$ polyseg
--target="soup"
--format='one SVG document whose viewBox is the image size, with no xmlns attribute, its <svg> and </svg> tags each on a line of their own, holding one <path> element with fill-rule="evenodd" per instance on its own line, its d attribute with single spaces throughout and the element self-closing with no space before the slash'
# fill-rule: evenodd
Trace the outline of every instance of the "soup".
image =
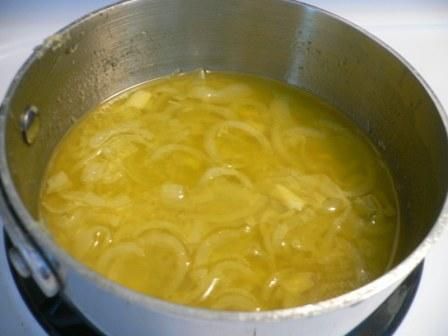
<svg viewBox="0 0 448 336">
<path fill-rule="evenodd" d="M 279 82 L 240 74 L 197 71 L 161 78 L 125 91 L 91 111 L 71 129 L 55 150 L 42 185 L 40 216 L 58 243 L 75 258 L 102 275 L 133 290 L 176 303 L 219 310 L 254 311 L 293 307 L 328 299 L 359 287 L 383 274 L 391 265 L 396 247 L 399 227 L 398 205 L 392 179 L 379 154 L 364 135 L 332 107 L 306 92 Z"/>
</svg>

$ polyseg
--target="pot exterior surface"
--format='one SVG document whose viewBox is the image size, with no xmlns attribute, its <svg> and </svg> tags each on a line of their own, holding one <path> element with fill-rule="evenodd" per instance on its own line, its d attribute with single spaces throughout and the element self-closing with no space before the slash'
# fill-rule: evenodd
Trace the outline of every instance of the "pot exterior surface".
<svg viewBox="0 0 448 336">
<path fill-rule="evenodd" d="M 18 73 L 5 98 L 0 115 L 0 170 L 3 200 L 0 204 L 8 233 L 22 256 L 41 256 L 52 269 L 42 273 L 54 275 L 48 294 L 60 292 L 83 312 L 92 322 L 109 335 L 305 335 L 341 335 L 349 331 L 372 312 L 420 262 L 446 226 L 446 209 L 445 200 L 448 184 L 448 147 L 445 115 L 437 100 L 418 74 L 389 48 L 344 20 L 309 5 L 285 0 L 132 0 L 117 4 L 82 18 L 45 41 Z M 395 181 L 400 200 L 401 236 L 394 268 L 382 277 L 359 289 L 332 300 L 293 309 L 255 313 L 236 313 L 214 312 L 175 305 L 140 295 L 110 282 L 76 262 L 55 244 L 45 227 L 37 221 L 40 183 L 52 151 L 74 121 L 102 101 L 123 90 L 151 79 L 178 71 L 187 71 L 200 68 L 250 73 L 286 82 L 308 90 L 341 110 L 371 138 L 388 163 Z"/>
</svg>

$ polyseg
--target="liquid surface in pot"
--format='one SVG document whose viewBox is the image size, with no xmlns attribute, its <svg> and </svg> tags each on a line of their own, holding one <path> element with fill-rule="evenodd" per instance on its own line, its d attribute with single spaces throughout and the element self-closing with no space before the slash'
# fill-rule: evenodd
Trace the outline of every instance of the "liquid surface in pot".
<svg viewBox="0 0 448 336">
<path fill-rule="evenodd" d="M 155 80 L 123 93 L 96 108 L 73 127 L 58 146 L 48 167 L 41 194 L 41 216 L 58 243 L 74 257 L 104 276 L 134 290 L 177 303 L 223 310 L 252 311 L 291 307 L 324 300 L 357 288 L 381 275 L 390 265 L 398 235 L 398 205 L 392 180 L 382 159 L 365 137 L 335 109 L 307 93 L 278 82 L 244 75 L 196 71 Z"/>
</svg>

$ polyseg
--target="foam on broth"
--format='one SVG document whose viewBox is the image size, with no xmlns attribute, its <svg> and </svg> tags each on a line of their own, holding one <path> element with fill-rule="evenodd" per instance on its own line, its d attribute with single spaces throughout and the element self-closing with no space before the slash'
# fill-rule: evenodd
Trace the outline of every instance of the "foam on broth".
<svg viewBox="0 0 448 336">
<path fill-rule="evenodd" d="M 381 275 L 388 268 L 393 256 L 399 228 L 398 205 L 392 180 L 382 159 L 365 137 L 336 110 L 308 93 L 278 82 L 246 75 L 198 71 L 158 79 L 127 91 L 94 109 L 71 129 L 55 150 L 42 186 L 40 215 L 57 242 L 74 257 L 105 277 L 142 293 L 182 304 L 225 310 L 252 311 L 291 307 L 321 301 L 357 288 Z"/>
</svg>

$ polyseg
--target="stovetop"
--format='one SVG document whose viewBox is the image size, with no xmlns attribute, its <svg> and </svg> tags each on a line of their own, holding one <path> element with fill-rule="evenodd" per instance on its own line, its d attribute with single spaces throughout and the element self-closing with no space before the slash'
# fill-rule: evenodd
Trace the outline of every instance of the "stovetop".
<svg viewBox="0 0 448 336">
<path fill-rule="evenodd" d="M 448 0 L 379 0 L 373 1 L 351 0 L 311 0 L 307 2 L 338 14 L 361 26 L 382 39 L 405 57 L 422 74 L 448 111 Z M 42 42 L 44 38 L 70 22 L 92 10 L 113 2 L 109 0 L 84 0 L 74 1 L 42 0 L 38 1 L 24 0 L 0 0 L 0 101 L 15 73 L 31 52 L 33 47 Z M 448 274 L 445 257 L 448 253 L 448 231 L 425 260 L 425 269 L 421 276 L 421 283 L 414 300 L 403 321 L 395 332 L 393 336 L 448 335 L 448 323 L 445 306 L 448 301 L 448 288 L 445 284 Z M 3 231 L 0 224 L 0 335 L 26 336 L 24 335 L 43 336 L 47 334 L 31 313 L 15 284 L 4 253 Z M 60 313 L 59 306 L 48 303 L 44 308 L 53 309 L 56 314 Z M 78 335 L 85 335 L 80 330 Z"/>
</svg>

